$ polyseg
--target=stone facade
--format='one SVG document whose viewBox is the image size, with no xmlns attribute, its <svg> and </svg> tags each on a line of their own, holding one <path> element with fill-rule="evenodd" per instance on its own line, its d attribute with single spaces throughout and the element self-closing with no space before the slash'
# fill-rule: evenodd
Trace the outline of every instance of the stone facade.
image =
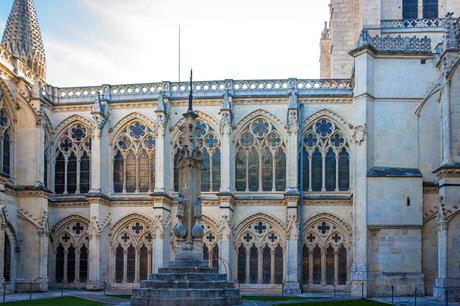
<svg viewBox="0 0 460 306">
<path fill-rule="evenodd" d="M 333 1 L 331 26 L 323 35 L 323 39 L 330 37 L 330 59 L 331 73 L 325 68 L 321 75 L 346 79 L 228 80 L 193 83 L 202 154 L 205 164 L 201 179 L 204 231 L 203 251 L 208 262 L 244 290 L 297 292 L 302 282 L 304 289 L 326 290 L 334 287 L 358 295 L 388 295 L 393 285 L 397 294 L 412 294 L 415 287 L 420 292 L 442 296 L 448 288 L 450 298 L 457 298 L 460 286 L 459 263 L 460 152 L 459 147 L 460 30 L 457 2 L 448 0 L 439 3 L 457 13 L 442 19 L 406 21 L 399 16 L 401 8 L 389 7 L 388 1 Z M 105 282 L 116 288 L 133 288 L 172 260 L 176 243 L 172 233 L 177 221 L 177 183 L 180 176 L 175 158 L 182 145 L 183 113 L 187 110 L 188 84 L 171 82 L 67 88 L 53 87 L 43 79 L 45 72 L 29 65 L 35 53 L 17 53 L 6 33 L 0 49 L 0 169 L 1 224 L 0 229 L 0 262 L 1 280 L 15 285 L 20 290 L 30 282 L 38 291 L 63 283 L 69 287 L 100 289 Z M 38 23 L 17 18 L 19 8 L 33 4 L 32 0 L 15 0 L 10 24 L 25 23 L 22 31 L 38 31 Z M 40 40 L 26 42 L 29 50 L 41 50 Z M 322 53 L 322 62 L 328 65 L 327 53 Z M 35 12 L 27 17 L 36 21 Z"/>
</svg>

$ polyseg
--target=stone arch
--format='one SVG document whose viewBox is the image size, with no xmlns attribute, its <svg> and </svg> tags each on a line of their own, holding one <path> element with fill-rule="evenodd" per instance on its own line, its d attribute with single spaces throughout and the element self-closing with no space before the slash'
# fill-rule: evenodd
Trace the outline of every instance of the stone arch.
<svg viewBox="0 0 460 306">
<path fill-rule="evenodd" d="M 218 121 L 213 117 L 201 111 L 195 109 L 195 113 L 199 116 L 196 118 L 203 121 L 207 124 L 215 131 L 218 137 L 220 137 L 220 129 Z M 175 144 L 181 132 L 180 130 L 184 123 L 184 118 L 182 117 L 181 119 L 177 121 L 172 130 L 170 139 L 171 143 L 169 144 L 173 145 Z"/>
<path fill-rule="evenodd" d="M 154 222 L 150 218 L 140 214 L 136 213 L 132 213 L 123 217 L 118 221 L 114 225 L 111 229 L 109 233 L 109 242 L 113 249 L 120 244 L 125 248 L 132 244 L 136 248 L 146 242 L 150 248 L 153 238 L 153 232 L 151 232 L 155 229 Z M 125 232 L 129 238 L 128 240 L 124 241 L 121 237 Z M 138 224 L 143 228 L 141 229 L 136 225 Z"/>
<path fill-rule="evenodd" d="M 210 248 L 216 244 L 218 244 L 219 238 L 219 227 L 217 223 L 211 217 L 203 215 L 202 218 L 202 224 L 204 228 L 204 230 L 203 243 L 207 245 Z"/>
<path fill-rule="evenodd" d="M 66 130 L 67 128 L 76 123 L 79 123 L 83 125 L 92 130 L 95 128 L 95 123 L 77 114 L 75 114 L 60 122 L 54 130 L 55 132 L 55 139 L 59 139 Z"/>
<path fill-rule="evenodd" d="M 118 136 L 128 125 L 134 121 L 139 121 L 141 122 L 150 128 L 156 133 L 158 126 L 158 122 L 144 115 L 137 112 L 134 112 L 127 115 L 118 121 L 114 126 L 110 128 L 109 133 L 113 135 L 112 136 L 110 141 L 112 146 L 114 140 L 114 138 L 115 140 Z"/>
<path fill-rule="evenodd" d="M 55 249 L 61 244 L 65 247 L 72 245 L 76 248 L 79 248 L 84 245 L 88 248 L 88 239 L 87 241 L 89 225 L 89 220 L 79 215 L 71 215 L 62 219 L 54 225 L 51 231 L 51 235 L 53 244 L 53 249 Z M 63 237 L 67 234 L 67 237 Z"/>
<path fill-rule="evenodd" d="M 236 125 L 235 134 L 237 139 L 243 131 L 251 121 L 260 117 L 265 119 L 275 126 L 275 127 L 285 140 L 287 137 L 287 133 L 285 124 L 278 117 L 271 113 L 267 111 L 262 109 L 258 109 L 248 114 L 241 119 Z"/>
<path fill-rule="evenodd" d="M 259 247 L 263 246 L 266 242 L 271 233 L 275 233 L 279 235 L 277 240 L 283 248 L 285 247 L 286 235 L 286 231 L 283 222 L 276 218 L 267 214 L 261 213 L 256 214 L 248 217 L 243 220 L 237 225 L 236 230 L 235 248 L 237 248 L 241 245 L 250 246 L 255 245 Z M 244 237 L 247 234 L 251 235 L 252 238 L 247 241 L 248 239 L 245 240 Z M 273 241 L 274 244 L 277 241 Z"/>
<path fill-rule="evenodd" d="M 347 139 L 348 143 L 352 143 L 352 134 L 353 134 L 352 130 L 353 126 L 340 116 L 334 112 L 327 109 L 323 109 L 316 112 L 308 117 L 304 121 L 304 135 L 307 130 L 316 120 L 324 118 L 331 120 L 345 135 Z"/>
<path fill-rule="evenodd" d="M 0 96 L 0 101 L 2 101 L 8 116 L 10 117 L 13 122 L 17 122 L 17 118 L 15 109 L 19 109 L 19 104 L 17 100 L 9 88 L 5 81 L 5 80 L 0 77 L 0 89 L 3 93 L 3 97 Z"/>
</svg>

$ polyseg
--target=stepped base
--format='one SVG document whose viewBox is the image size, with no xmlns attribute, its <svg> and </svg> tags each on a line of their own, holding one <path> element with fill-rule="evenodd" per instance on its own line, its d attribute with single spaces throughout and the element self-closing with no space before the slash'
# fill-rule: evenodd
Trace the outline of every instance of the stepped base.
<svg viewBox="0 0 460 306">
<path fill-rule="evenodd" d="M 199 261 L 179 260 L 170 263 L 168 268 L 160 268 L 158 273 L 152 274 L 150 280 L 142 281 L 139 289 L 133 289 L 131 301 L 131 305 L 148 306 L 166 306 L 225 305 L 236 305 L 240 304 L 240 294 L 239 289 L 235 289 L 232 282 L 228 282 L 225 274 L 218 274 L 218 268 L 208 268 L 208 261 Z"/>
</svg>

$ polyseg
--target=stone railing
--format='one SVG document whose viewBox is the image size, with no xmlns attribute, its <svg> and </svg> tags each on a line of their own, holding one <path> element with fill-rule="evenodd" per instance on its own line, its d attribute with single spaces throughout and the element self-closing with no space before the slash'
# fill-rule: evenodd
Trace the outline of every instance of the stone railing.
<svg viewBox="0 0 460 306">
<path fill-rule="evenodd" d="M 384 32 L 391 31 L 389 32 L 425 31 L 443 31 L 445 22 L 445 18 L 439 18 L 435 19 L 413 19 L 407 20 L 401 19 L 381 20 L 381 30 Z"/>
<path fill-rule="evenodd" d="M 351 80 L 347 79 L 316 80 L 304 79 L 281 79 L 279 80 L 234 80 L 212 81 L 197 81 L 193 83 L 194 95 L 197 98 L 220 98 L 227 92 L 236 97 L 267 96 L 286 96 L 294 91 L 300 96 L 316 96 L 327 95 L 350 96 L 352 93 L 352 85 Z M 103 93 L 105 97 L 112 101 L 127 101 L 157 99 L 161 91 L 167 97 L 174 99 L 180 99 L 187 98 L 189 93 L 190 87 L 188 82 L 160 82 L 154 83 L 119 85 L 110 85 L 79 87 L 58 88 L 45 84 L 42 88 L 42 96 L 52 102 L 57 103 L 84 103 L 93 101 L 99 93 Z"/>
<path fill-rule="evenodd" d="M 367 46 L 371 48 L 375 51 L 381 53 L 414 54 L 424 54 L 428 55 L 432 54 L 431 39 L 426 36 L 420 38 L 415 36 L 411 37 L 404 37 L 400 35 L 396 37 L 388 36 L 370 36 L 368 32 L 366 30 L 362 31 L 355 50 L 360 49 Z"/>
</svg>

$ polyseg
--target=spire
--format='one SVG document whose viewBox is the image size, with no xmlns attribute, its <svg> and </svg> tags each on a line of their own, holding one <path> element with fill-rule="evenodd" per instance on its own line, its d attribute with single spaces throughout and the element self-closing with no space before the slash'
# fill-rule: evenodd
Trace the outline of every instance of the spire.
<svg viewBox="0 0 460 306">
<path fill-rule="evenodd" d="M 14 0 L 13 6 L 7 21 L 2 40 L 2 45 L 13 54 L 23 60 L 25 64 L 41 77 L 45 79 L 46 69 L 45 50 L 37 17 L 34 0 Z"/>
</svg>

